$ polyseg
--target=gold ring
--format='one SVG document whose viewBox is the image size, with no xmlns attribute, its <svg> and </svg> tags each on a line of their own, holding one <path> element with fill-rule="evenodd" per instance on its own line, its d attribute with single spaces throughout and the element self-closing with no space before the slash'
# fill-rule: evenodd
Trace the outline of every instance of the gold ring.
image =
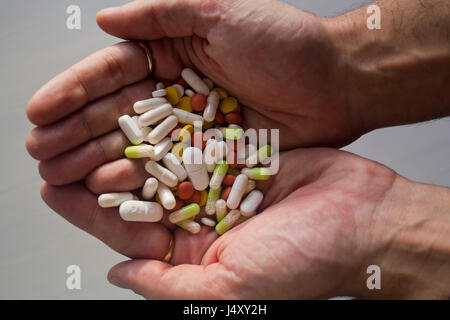
<svg viewBox="0 0 450 320">
<path fill-rule="evenodd" d="M 138 41 L 137 40 L 137 44 L 143 48 L 147 57 L 149 68 L 149 74 L 151 74 L 153 70 L 153 66 L 151 54 L 149 49 L 145 43 L 146 42 Z"/>
<path fill-rule="evenodd" d="M 169 235 L 171 236 L 169 244 L 168 252 L 167 253 L 163 259 L 164 262 L 169 263 L 172 257 L 174 249 L 174 237 L 172 233 Z"/>
</svg>

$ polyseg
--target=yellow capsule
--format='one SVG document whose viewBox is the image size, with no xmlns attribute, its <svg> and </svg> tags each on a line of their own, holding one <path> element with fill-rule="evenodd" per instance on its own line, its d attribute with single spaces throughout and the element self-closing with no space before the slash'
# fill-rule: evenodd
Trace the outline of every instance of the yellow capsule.
<svg viewBox="0 0 450 320">
<path fill-rule="evenodd" d="M 219 95 L 220 100 L 222 100 L 228 97 L 228 93 L 222 88 L 217 87 L 217 88 L 212 89 L 217 92 Z"/>
<path fill-rule="evenodd" d="M 221 110 L 223 114 L 227 114 L 233 112 L 237 110 L 239 105 L 237 100 L 233 97 L 228 97 L 221 101 L 220 106 L 220 110 Z"/>
<path fill-rule="evenodd" d="M 167 100 L 173 105 L 177 105 L 180 99 L 179 93 L 177 89 L 174 87 L 171 86 L 166 88 L 167 94 Z"/>
<path fill-rule="evenodd" d="M 202 190 L 201 192 L 200 190 L 200 197 L 199 206 L 202 207 L 206 205 L 208 196 L 208 192 L 206 190 Z"/>
<path fill-rule="evenodd" d="M 180 142 L 176 143 L 175 143 L 172 148 L 171 151 L 177 158 L 180 162 L 182 162 L 182 158 L 184 150 L 184 149 L 188 148 L 187 147 L 184 143 Z"/>
<path fill-rule="evenodd" d="M 194 127 L 191 125 L 186 125 L 180 130 L 179 135 L 179 141 L 184 142 L 185 142 L 189 141 L 194 131 Z"/>
<path fill-rule="evenodd" d="M 180 99 L 178 104 L 175 106 L 178 108 L 188 112 L 192 112 L 191 99 L 191 97 L 187 96 L 185 96 Z"/>
</svg>

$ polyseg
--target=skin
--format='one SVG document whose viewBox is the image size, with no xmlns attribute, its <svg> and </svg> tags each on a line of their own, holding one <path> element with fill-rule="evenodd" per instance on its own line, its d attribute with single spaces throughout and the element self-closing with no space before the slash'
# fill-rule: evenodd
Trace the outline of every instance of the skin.
<svg viewBox="0 0 450 320">
<path fill-rule="evenodd" d="M 365 285 L 367 265 L 376 264 L 382 267 L 384 288 L 375 297 L 444 298 L 449 296 L 449 272 L 449 193 L 448 189 L 418 184 L 398 176 L 390 169 L 353 155 L 331 149 L 292 149 L 310 146 L 340 146 L 375 128 L 436 118 L 449 114 L 448 87 L 448 35 L 435 31 L 447 27 L 446 11 L 434 9 L 433 22 L 426 25 L 423 35 L 433 34 L 433 41 L 425 41 L 414 29 L 424 18 L 418 1 L 379 2 L 386 14 L 386 28 L 376 36 L 364 27 L 367 16 L 362 9 L 337 19 L 321 19 L 276 1 L 212 1 L 134 1 L 123 7 L 104 10 L 97 15 L 98 24 L 108 33 L 126 39 L 146 40 L 154 58 L 156 78 L 175 82 L 184 66 L 195 68 L 238 98 L 246 107 L 242 108 L 248 128 L 280 128 L 281 171 L 268 182 L 257 185 L 266 195 L 261 214 L 220 237 L 205 226 L 196 237 L 179 228 L 175 233 L 175 248 L 171 264 L 161 262 L 168 249 L 171 229 L 166 222 L 155 224 L 128 223 L 121 220 L 116 209 L 101 209 L 96 204 L 97 193 L 132 190 L 140 187 L 148 176 L 141 161 L 122 159 L 124 149 L 129 143 L 118 129 L 117 118 L 123 114 L 132 114 L 132 103 L 147 98 L 154 87 L 144 50 L 134 43 L 125 42 L 96 53 L 54 78 L 36 93 L 27 106 L 27 117 L 37 126 L 27 138 L 27 149 L 39 162 L 39 171 L 45 181 L 41 190 L 42 197 L 50 207 L 74 224 L 95 236 L 117 251 L 133 259 L 113 267 L 108 279 L 116 285 L 131 289 L 148 298 L 325 298 L 337 295 L 374 296 Z M 399 12 L 413 21 L 413 25 L 396 23 Z M 429 1 L 438 7 L 440 1 Z M 276 251 L 269 244 L 276 243 Z"/>
</svg>

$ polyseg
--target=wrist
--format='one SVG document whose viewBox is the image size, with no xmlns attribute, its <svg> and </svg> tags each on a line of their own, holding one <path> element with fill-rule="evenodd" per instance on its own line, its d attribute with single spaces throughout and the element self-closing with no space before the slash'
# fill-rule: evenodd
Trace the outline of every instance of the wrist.
<svg viewBox="0 0 450 320">
<path fill-rule="evenodd" d="M 377 298 L 424 299 L 449 299 L 450 293 L 450 189 L 412 182 L 402 177 L 398 177 L 382 202 L 377 207 L 374 212 L 369 231 L 369 239 L 358 289 L 359 296 Z M 380 267 L 381 277 L 381 290 L 369 290 L 366 285 L 366 280 L 370 275 L 366 273 L 366 268 L 370 265 L 376 265 Z"/>
<path fill-rule="evenodd" d="M 382 127 L 425 121 L 450 115 L 450 99 L 447 93 L 450 89 L 449 79 L 450 73 L 448 66 L 450 62 L 450 41 L 445 34 L 450 16 L 450 11 L 446 9 L 439 11 L 437 7 L 447 7 L 442 0 L 430 0 L 432 6 L 422 7 L 419 0 L 394 2 L 390 1 L 380 1 L 375 3 L 381 7 L 381 29 L 369 30 L 367 25 L 368 14 L 365 7 L 336 18 L 324 19 L 324 23 L 340 55 L 340 72 L 345 75 L 345 88 L 348 106 L 351 111 L 353 121 L 359 122 L 359 126 L 364 133 Z M 399 20 L 404 19 L 404 24 Z"/>
</svg>

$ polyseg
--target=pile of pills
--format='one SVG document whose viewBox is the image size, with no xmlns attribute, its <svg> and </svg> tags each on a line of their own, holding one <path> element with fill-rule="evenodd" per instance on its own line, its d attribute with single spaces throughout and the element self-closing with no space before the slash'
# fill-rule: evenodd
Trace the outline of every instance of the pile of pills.
<svg viewBox="0 0 450 320">
<path fill-rule="evenodd" d="M 246 143 L 245 135 L 241 126 L 243 122 L 238 101 L 233 97 L 229 97 L 224 89 L 215 87 L 209 78 L 201 78 L 192 70 L 186 67 L 181 74 L 181 78 L 177 83 L 167 87 L 161 82 L 157 83 L 156 88 L 150 99 L 137 102 L 133 106 L 136 116 L 125 115 L 119 118 L 119 126 L 133 145 L 125 149 L 125 157 L 132 159 L 148 158 L 145 168 L 150 175 L 140 191 L 140 197 L 131 192 L 109 193 L 100 195 L 97 202 L 102 208 L 118 207 L 121 218 L 127 221 L 140 222 L 159 222 L 166 213 L 170 222 L 192 233 L 199 233 L 202 224 L 214 228 L 218 234 L 222 234 L 256 214 L 258 208 L 263 200 L 263 193 L 255 189 L 257 180 L 266 180 L 270 178 L 271 171 L 262 165 L 257 166 L 270 160 L 272 151 L 271 146 L 267 144 L 259 148 L 254 144 Z"/>
</svg>

